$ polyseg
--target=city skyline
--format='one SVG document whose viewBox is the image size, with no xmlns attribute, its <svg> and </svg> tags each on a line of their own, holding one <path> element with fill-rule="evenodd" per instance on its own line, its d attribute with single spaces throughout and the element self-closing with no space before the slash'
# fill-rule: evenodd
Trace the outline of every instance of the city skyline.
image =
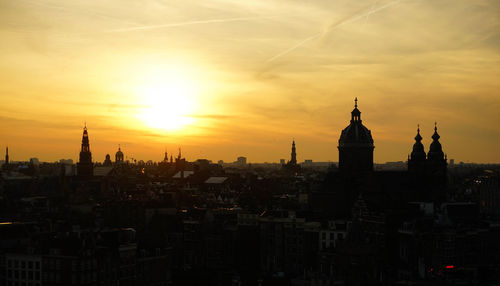
<svg viewBox="0 0 500 286">
<path fill-rule="evenodd" d="M 6 44 L 0 46 L 0 90 L 3 104 L 0 108 L 0 147 L 9 146 L 11 161 L 25 161 L 37 156 L 41 161 L 53 161 L 63 158 L 77 159 L 82 126 L 87 122 L 94 161 L 103 162 L 106 154 L 114 155 L 120 143 L 126 156 L 144 160 L 161 161 L 165 147 L 175 152 L 179 146 L 188 160 L 202 158 L 232 162 L 239 156 L 246 156 L 250 162 L 276 162 L 289 156 L 289 146 L 294 137 L 297 144 L 298 160 L 337 161 L 340 132 L 348 122 L 354 98 L 358 97 L 364 123 L 374 133 L 374 162 L 405 161 L 411 149 L 418 123 L 427 152 L 436 120 L 447 156 L 457 162 L 500 163 L 500 152 L 496 143 L 500 138 L 499 91 L 500 61 L 499 46 L 500 4 L 494 1 L 443 1 L 438 3 L 426 0 L 388 1 L 315 1 L 304 3 L 297 1 L 239 1 L 219 0 L 167 3 L 162 1 L 89 3 L 85 1 L 47 1 L 9 1 L 0 3 L 0 35 Z"/>
<path fill-rule="evenodd" d="M 367 157 L 372 163 L 364 166 L 369 169 L 373 169 L 373 153 L 374 146 L 371 131 L 362 124 L 361 113 L 358 107 L 358 99 L 355 98 L 354 110 L 351 113 L 351 119 L 350 123 L 341 133 L 338 144 L 339 154 L 339 161 L 333 161 L 329 160 L 325 162 L 338 163 L 340 168 L 342 164 L 342 156 L 340 151 L 350 145 L 352 140 L 361 141 L 366 140 L 367 147 L 372 154 Z M 78 161 L 77 166 L 81 164 L 83 159 L 85 167 L 81 168 L 91 168 L 92 163 L 93 164 L 102 162 L 92 158 L 92 151 L 90 148 L 90 141 L 86 122 L 83 128 L 83 135 L 81 143 L 81 150 Z M 156 161 L 156 160 L 136 158 L 127 156 L 121 151 L 121 144 L 118 144 L 118 149 L 115 155 L 115 163 L 119 163 L 125 161 L 133 163 L 140 162 L 163 162 L 168 161 L 172 162 L 174 153 L 171 151 L 169 160 L 167 147 L 163 155 L 163 160 Z M 299 162 L 297 158 L 295 138 L 291 142 L 291 155 L 290 159 L 286 165 L 296 166 Z M 427 156 L 425 152 L 425 147 L 421 142 L 423 139 L 420 134 L 420 124 L 417 127 L 417 135 L 414 139 L 418 141 L 419 147 L 419 152 L 423 152 L 424 161 Z M 434 133 L 432 137 L 433 141 L 441 139 L 437 132 L 437 122 L 434 122 Z M 104 165 L 112 163 L 111 158 L 112 152 L 105 155 L 105 160 L 102 161 Z M 237 161 L 227 161 L 223 163 L 234 163 L 239 164 L 242 157 L 246 165 L 247 157 L 238 156 Z M 178 153 L 175 160 L 183 158 L 181 151 L 181 147 L 178 147 Z M 5 161 L 7 164 L 9 161 L 8 146 L 6 146 Z M 447 153 L 439 151 L 446 163 L 447 160 Z M 356 155 L 352 154 L 347 157 L 351 160 L 363 152 Z M 248 162 L 251 163 L 278 163 L 272 161 L 270 162 L 267 161 L 263 162 Z M 304 159 L 303 163 L 312 162 L 312 159 Z M 283 166 L 284 159 L 280 157 L 279 161 Z M 431 151 L 433 143 L 429 145 L 429 153 Z M 452 165 L 456 159 L 450 157 Z M 416 148 L 413 145 L 412 158 Z M 30 161 L 34 159 L 38 161 L 37 157 L 28 159 Z M 92 173 L 91 169 L 83 172 Z M 407 163 L 411 159 L 409 153 Z M 221 162 L 222 160 L 208 160 Z M 385 163 L 394 163 L 387 160 Z M 65 157 L 59 160 L 67 160 Z M 207 158 L 196 158 L 205 160 Z M 379 161 L 374 163 L 382 164 Z M 355 153 L 361 152 L 357 150 Z M 358 146 L 357 143 L 353 146 Z M 398 162 L 404 162 L 400 160 Z"/>
</svg>

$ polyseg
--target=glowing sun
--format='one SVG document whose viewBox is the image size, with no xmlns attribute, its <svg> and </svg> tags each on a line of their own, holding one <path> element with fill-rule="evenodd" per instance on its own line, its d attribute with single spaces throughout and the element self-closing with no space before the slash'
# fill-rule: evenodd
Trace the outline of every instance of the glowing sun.
<svg viewBox="0 0 500 286">
<path fill-rule="evenodd" d="M 148 126 L 157 129 L 169 131 L 176 131 L 195 121 L 192 116 L 195 112 L 196 108 L 196 84 L 180 74 L 170 74 L 159 75 L 147 81 L 144 85 L 139 88 L 138 93 L 141 104 L 141 111 L 138 117 Z"/>
</svg>

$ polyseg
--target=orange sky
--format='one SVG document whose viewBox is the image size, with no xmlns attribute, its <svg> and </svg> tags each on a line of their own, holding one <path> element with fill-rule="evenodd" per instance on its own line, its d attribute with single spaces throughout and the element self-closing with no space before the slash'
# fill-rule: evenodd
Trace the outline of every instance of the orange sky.
<svg viewBox="0 0 500 286">
<path fill-rule="evenodd" d="M 0 146 L 9 145 L 11 160 L 26 160 L 33 156 L 48 162 L 78 156 L 83 124 L 87 122 L 94 161 L 103 161 L 106 153 L 114 154 L 119 143 L 128 158 L 161 160 L 165 148 L 176 153 L 180 145 L 188 160 L 203 158 L 232 162 L 239 156 L 247 156 L 249 162 L 275 162 L 282 158 L 289 159 L 291 139 L 296 138 L 298 160 L 338 161 L 337 142 L 341 131 L 349 122 L 354 97 L 358 97 L 363 121 L 375 137 L 375 162 L 405 160 L 412 146 L 417 124 L 421 126 L 424 146 L 429 147 L 434 124 L 437 120 L 443 147 L 449 158 L 467 162 L 500 162 L 500 33 L 500 2 L 496 0 L 311 0 L 207 0 L 203 1 L 119 0 L 100 1 L 0 0 Z"/>
</svg>

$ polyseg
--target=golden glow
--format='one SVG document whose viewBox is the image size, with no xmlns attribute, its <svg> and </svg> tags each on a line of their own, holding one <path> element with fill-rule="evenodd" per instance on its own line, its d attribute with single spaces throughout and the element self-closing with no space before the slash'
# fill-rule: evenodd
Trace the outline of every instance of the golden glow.
<svg viewBox="0 0 500 286">
<path fill-rule="evenodd" d="M 338 161 L 337 141 L 341 131 L 349 122 L 354 98 L 358 97 L 364 124 L 371 129 L 375 144 L 374 161 L 379 162 L 405 160 L 413 145 L 417 123 L 421 126 L 423 145 L 428 149 L 436 120 L 445 152 L 457 161 L 499 162 L 500 120 L 500 0 L 395 1 L 391 0 L 313 0 L 309 1 L 269 0 L 237 1 L 233 0 L 171 1 L 146 0 L 125 5 L 120 0 L 86 1 L 37 0 L 33 1 L 0 1 L 0 153 L 9 145 L 11 160 L 29 160 L 32 156 L 46 162 L 68 157 L 77 160 L 83 123 L 87 122 L 94 161 L 100 162 L 120 144 L 129 158 L 162 160 L 164 149 L 175 150 L 180 147 L 188 160 L 203 158 L 232 162 L 239 156 L 246 156 L 249 162 L 275 162 L 288 157 L 291 140 L 296 139 L 298 160 Z"/>
<path fill-rule="evenodd" d="M 176 70 L 162 71 L 156 71 L 156 74 L 149 76 L 137 89 L 138 104 L 141 108 L 138 117 L 147 126 L 153 128 L 168 131 L 177 131 L 196 121 L 192 115 L 196 113 L 197 107 L 197 83 L 186 76 L 180 69 Z"/>
</svg>

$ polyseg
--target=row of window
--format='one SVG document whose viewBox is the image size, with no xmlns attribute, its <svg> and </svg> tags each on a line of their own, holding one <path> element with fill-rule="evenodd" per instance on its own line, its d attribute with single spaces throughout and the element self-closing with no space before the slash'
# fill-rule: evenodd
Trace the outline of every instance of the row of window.
<svg viewBox="0 0 500 286">
<path fill-rule="evenodd" d="M 10 268 L 7 272 L 7 278 L 10 279 L 19 279 L 26 280 L 24 279 L 33 280 L 40 280 L 40 272 L 38 271 L 34 272 L 34 271 L 12 270 Z"/>
<path fill-rule="evenodd" d="M 8 264 L 8 268 L 18 268 L 27 269 L 25 268 L 32 269 L 40 269 L 40 261 L 30 261 L 9 259 L 7 263 Z"/>
</svg>

